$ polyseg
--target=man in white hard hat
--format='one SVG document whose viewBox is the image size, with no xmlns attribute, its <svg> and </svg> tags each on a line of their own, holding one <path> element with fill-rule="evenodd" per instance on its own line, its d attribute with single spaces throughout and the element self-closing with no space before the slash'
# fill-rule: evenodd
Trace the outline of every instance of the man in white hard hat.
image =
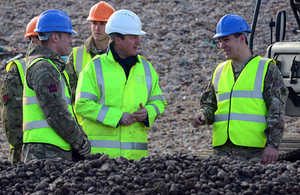
<svg viewBox="0 0 300 195">
<path fill-rule="evenodd" d="M 161 90 L 158 83 L 159 78 L 150 62 L 141 56 L 137 55 L 137 50 L 141 42 L 139 36 L 146 34 L 142 29 L 141 21 L 138 16 L 134 13 L 128 10 L 120 10 L 111 15 L 106 25 L 106 33 L 110 35 L 111 39 L 107 53 L 97 56 L 87 64 L 86 68 L 80 73 L 76 94 L 75 109 L 76 113 L 84 117 L 83 128 L 87 134 L 92 150 L 91 154 L 100 153 L 105 153 L 114 158 L 122 156 L 128 159 L 133 159 L 137 160 L 148 155 L 147 136 L 147 130 L 154 122 L 157 116 L 163 113 L 167 103 Z"/>
</svg>

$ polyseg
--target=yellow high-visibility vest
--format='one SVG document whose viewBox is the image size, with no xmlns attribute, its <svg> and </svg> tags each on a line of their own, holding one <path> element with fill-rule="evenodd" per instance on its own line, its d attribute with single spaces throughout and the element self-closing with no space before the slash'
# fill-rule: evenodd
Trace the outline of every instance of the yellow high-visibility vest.
<svg viewBox="0 0 300 195">
<path fill-rule="evenodd" d="M 17 60 L 13 60 L 9 62 L 6 66 L 6 72 L 8 72 L 11 68 L 14 63 L 15 63 L 18 69 L 20 78 L 22 83 L 23 84 L 24 84 L 23 79 L 24 81 L 24 74 L 25 76 L 24 70 L 26 70 L 26 58 L 22 58 L 24 59 Z M 13 147 L 10 143 L 10 148 L 12 149 L 16 147 Z"/>
<path fill-rule="evenodd" d="M 127 80 L 124 70 L 115 60 L 110 50 L 107 54 L 97 55 L 80 74 L 77 86 L 75 108 L 76 112 L 85 118 L 83 128 L 87 135 L 91 145 L 92 154 L 99 153 L 107 153 L 110 157 L 114 158 L 122 156 L 128 159 L 139 159 L 148 155 L 147 134 L 148 128 L 141 122 L 137 122 L 131 125 L 127 126 L 118 123 L 124 111 L 131 113 L 139 110 L 139 104 L 142 103 L 146 108 L 148 112 L 149 125 L 151 126 L 157 116 L 163 112 L 167 103 L 158 85 L 158 76 L 151 64 L 142 57 L 138 56 L 138 61 L 131 69 Z"/>
<path fill-rule="evenodd" d="M 214 114 L 213 133 L 213 147 L 222 145 L 226 143 L 227 139 L 231 140 L 234 145 L 242 146 L 263 148 L 265 147 L 266 139 L 264 132 L 267 126 L 266 115 L 267 117 L 267 109 L 263 97 L 264 83 L 264 79 L 267 71 L 268 65 L 272 60 L 257 56 L 248 63 L 242 71 L 236 81 L 235 80 L 230 60 L 223 63 L 219 64 L 214 72 L 212 80 L 216 95 L 217 101 L 217 109 Z"/>
<path fill-rule="evenodd" d="M 80 73 L 83 69 L 84 69 L 87 64 L 92 58 L 91 54 L 88 54 L 86 51 L 86 47 L 83 45 L 78 47 L 73 48 L 73 54 L 74 70 L 76 71 L 78 78 Z"/>
<path fill-rule="evenodd" d="M 24 79 L 24 84 L 25 88 L 23 96 L 23 143 L 42 143 L 51 144 L 56 146 L 62 149 L 68 151 L 72 149 L 71 145 L 67 142 L 60 136 L 56 132 L 53 128 L 49 126 L 42 111 L 42 110 L 38 104 L 38 102 L 35 91 L 28 87 L 26 79 Z M 70 84 L 65 82 L 59 71 L 53 62 L 49 59 L 40 58 L 35 60 L 29 65 L 28 69 L 35 63 L 40 60 L 45 60 L 53 65 L 60 75 L 60 79 L 62 87 L 62 96 L 68 105 L 68 109 L 74 118 L 74 114 L 73 109 L 71 104 L 71 100 L 68 88 Z M 68 78 L 67 74 L 64 70 L 63 73 L 67 79 L 68 82 Z"/>
<path fill-rule="evenodd" d="M 73 48 L 73 55 L 74 69 L 78 77 L 79 77 L 80 72 L 84 69 L 87 64 L 92 58 L 91 54 L 88 54 L 86 51 L 86 47 L 84 45 L 77 47 Z M 83 120 L 82 116 L 78 115 L 75 111 L 75 115 L 79 124 L 82 126 L 83 126 Z M 75 107 L 74 104 L 73 106 Z"/>
<path fill-rule="evenodd" d="M 7 65 L 6 68 L 6 72 L 8 72 L 14 63 L 16 64 L 19 72 L 22 84 L 23 84 L 24 76 L 25 75 L 24 70 L 26 70 L 26 58 L 22 58 L 24 59 L 10 61 Z"/>
</svg>

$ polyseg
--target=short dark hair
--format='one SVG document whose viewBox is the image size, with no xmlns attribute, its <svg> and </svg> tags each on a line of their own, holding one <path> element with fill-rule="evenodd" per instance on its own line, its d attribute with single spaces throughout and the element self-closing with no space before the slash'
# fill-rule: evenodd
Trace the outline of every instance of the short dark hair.
<svg viewBox="0 0 300 195">
<path fill-rule="evenodd" d="M 49 37 L 47 40 L 41 40 L 41 44 L 44 46 L 47 46 L 49 42 L 50 39 L 49 39 L 52 35 L 53 34 L 55 33 L 58 34 L 58 35 L 61 40 L 62 36 L 62 32 L 53 32 Z M 43 33 L 38 33 L 39 35 Z"/>
<path fill-rule="evenodd" d="M 30 36 L 29 38 L 30 42 L 33 38 L 37 38 L 39 41 L 39 39 L 38 35 L 34 35 L 36 36 Z"/>
<path fill-rule="evenodd" d="M 125 35 L 118 33 L 111 33 L 110 36 L 111 41 L 110 41 L 113 47 L 115 43 L 114 41 L 114 37 L 118 37 L 122 39 L 123 41 L 125 39 Z"/>
<path fill-rule="evenodd" d="M 245 42 L 248 46 L 248 39 L 247 41 L 248 37 L 243 33 L 238 33 L 240 32 L 236 33 L 233 34 L 235 38 L 237 38 L 243 34 L 244 34 L 246 39 L 245 38 Z"/>
</svg>

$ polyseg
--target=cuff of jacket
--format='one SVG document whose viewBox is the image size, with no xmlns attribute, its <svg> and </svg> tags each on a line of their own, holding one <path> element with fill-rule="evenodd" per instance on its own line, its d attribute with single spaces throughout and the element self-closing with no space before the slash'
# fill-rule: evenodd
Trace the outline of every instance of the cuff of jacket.
<svg viewBox="0 0 300 195">
<path fill-rule="evenodd" d="M 279 150 L 279 145 L 276 143 L 269 143 L 267 142 L 265 146 L 269 146 L 276 149 L 277 150 Z"/>
</svg>

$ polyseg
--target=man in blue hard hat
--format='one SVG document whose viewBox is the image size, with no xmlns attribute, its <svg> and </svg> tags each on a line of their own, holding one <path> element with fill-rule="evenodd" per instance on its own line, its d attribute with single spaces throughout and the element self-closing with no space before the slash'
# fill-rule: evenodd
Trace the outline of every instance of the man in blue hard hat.
<svg viewBox="0 0 300 195">
<path fill-rule="evenodd" d="M 221 18 L 217 25 L 216 32 L 213 38 L 219 40 L 220 47 L 225 55 L 227 61 L 220 63 L 213 72 L 212 79 L 203 94 L 200 101 L 200 109 L 194 117 L 192 123 L 194 128 L 204 124 L 213 124 L 213 139 L 212 143 L 215 155 L 222 156 L 238 156 L 252 161 L 260 161 L 263 163 L 270 163 L 278 159 L 278 150 L 283 136 L 284 130 L 285 103 L 289 92 L 283 83 L 283 79 L 280 71 L 273 60 L 261 57 L 253 53 L 248 46 L 248 35 L 251 31 L 245 19 L 235 14 L 228 14 Z"/>
<path fill-rule="evenodd" d="M 60 57 L 69 55 L 69 47 L 72 43 L 71 35 L 77 33 L 73 30 L 71 20 L 67 14 L 59 10 L 48 10 L 40 15 L 35 30 L 38 34 L 42 46 L 34 44 L 30 44 L 26 55 L 26 72 L 24 82 L 23 111 L 23 138 L 22 161 L 26 162 L 35 159 L 43 159 L 59 157 L 65 160 L 72 160 L 72 156 L 73 150 L 85 157 L 90 156 L 90 145 L 86 135 L 74 117 L 74 113 L 71 103 L 71 94 L 67 75 L 64 69 L 67 63 Z"/>
</svg>

